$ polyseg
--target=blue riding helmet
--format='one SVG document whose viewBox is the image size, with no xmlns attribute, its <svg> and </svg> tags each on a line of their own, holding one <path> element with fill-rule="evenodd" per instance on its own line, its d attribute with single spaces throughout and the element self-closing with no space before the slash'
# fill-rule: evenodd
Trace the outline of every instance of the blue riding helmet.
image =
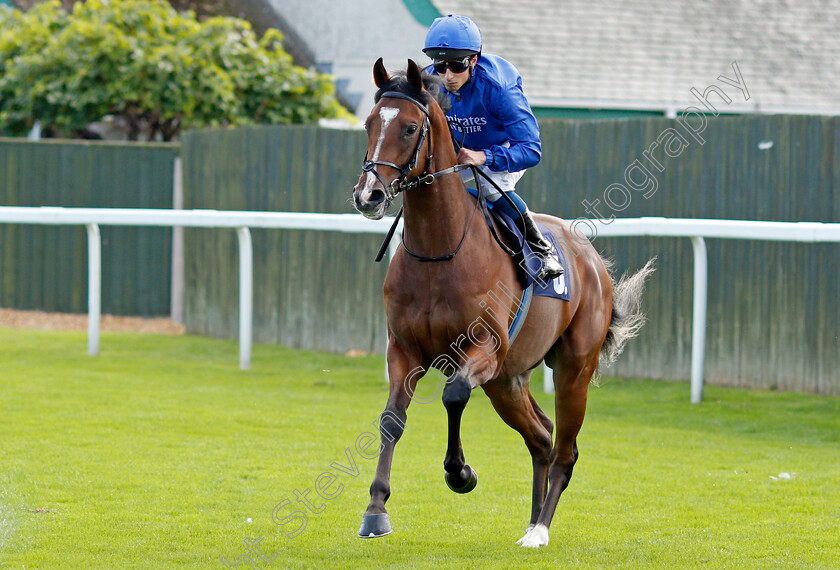
<svg viewBox="0 0 840 570">
<path fill-rule="evenodd" d="M 482 40 L 479 28 L 469 17 L 457 15 L 449 15 L 435 19 L 430 27 L 426 37 L 423 52 L 433 59 L 444 60 L 453 60 L 480 53 L 482 49 Z"/>
</svg>

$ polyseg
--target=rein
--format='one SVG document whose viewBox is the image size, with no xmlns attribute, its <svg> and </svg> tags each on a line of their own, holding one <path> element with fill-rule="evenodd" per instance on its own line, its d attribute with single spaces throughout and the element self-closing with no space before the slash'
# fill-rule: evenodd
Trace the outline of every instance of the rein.
<svg viewBox="0 0 840 570">
<path fill-rule="evenodd" d="M 368 160 L 366 156 L 361 170 L 366 173 L 372 173 L 382 185 L 390 200 L 396 199 L 399 193 L 417 188 L 421 185 L 431 184 L 437 178 L 445 175 L 455 173 L 465 169 L 468 165 L 458 165 L 433 173 L 428 172 L 433 157 L 431 152 L 430 123 L 428 107 L 416 99 L 403 93 L 394 91 L 389 91 L 382 94 L 380 98 L 385 97 L 398 98 L 410 101 L 423 111 L 425 115 L 421 132 L 412 159 L 405 165 L 401 167 L 394 163 L 386 161 L 376 161 Z M 427 144 L 427 159 L 423 174 L 410 181 L 406 180 L 408 173 L 415 168 L 424 140 Z M 376 166 L 387 166 L 395 169 L 401 174 L 390 185 L 386 185 L 383 179 L 376 170 Z"/>
<path fill-rule="evenodd" d="M 372 161 L 365 158 L 362 169 L 365 173 L 372 173 L 382 185 L 386 192 L 389 202 L 402 192 L 433 183 L 437 178 L 462 171 L 468 168 L 473 168 L 473 176 L 477 183 L 479 174 L 497 188 L 504 198 L 513 203 L 495 183 L 479 169 L 467 164 L 460 164 L 432 173 L 427 172 L 432 161 L 429 111 L 428 107 L 413 97 L 397 91 L 387 91 L 379 98 L 386 97 L 398 98 L 410 101 L 423 111 L 425 116 L 422 129 L 412 159 L 403 167 L 389 161 Z M 477 210 L 481 208 L 494 239 L 508 255 L 514 256 L 517 252 L 508 247 L 499 236 L 493 223 L 484 197 L 479 193 L 475 208 L 467 223 L 463 236 L 454 251 L 446 255 L 431 257 L 423 256 L 410 250 L 402 239 L 402 245 L 408 254 L 422 262 L 450 261 L 460 250 L 466 239 Z M 422 174 L 411 181 L 406 181 L 406 176 L 416 165 L 424 140 L 428 148 L 426 165 Z M 403 211 L 401 207 L 374 260 L 380 263 L 396 229 Z M 396 169 L 401 175 L 389 185 L 386 184 L 375 168 L 380 165 Z"/>
<path fill-rule="evenodd" d="M 432 159 L 430 130 L 431 126 L 428 107 L 415 98 L 403 93 L 395 91 L 387 91 L 381 95 L 380 99 L 384 97 L 398 98 L 410 101 L 423 111 L 425 116 L 420 136 L 412 158 L 406 165 L 401 167 L 394 163 L 386 161 L 374 161 L 368 160 L 366 155 L 362 168 L 363 172 L 372 173 L 382 185 L 390 201 L 397 197 L 399 193 L 417 188 L 421 185 L 428 185 L 438 178 L 450 174 L 456 173 L 471 166 L 464 164 L 460 164 L 432 173 L 428 172 Z M 475 213 L 475 209 L 468 222 L 465 231 L 457 247 L 452 253 L 441 256 L 431 257 L 422 256 L 411 251 L 405 244 L 404 238 L 402 244 L 408 254 L 419 260 L 426 262 L 446 261 L 452 259 L 460 250 L 469 232 Z M 410 181 L 406 181 L 406 176 L 416 166 L 424 140 L 427 144 L 427 159 L 423 174 Z M 376 170 L 376 166 L 382 165 L 396 169 L 401 175 L 387 186 Z M 375 259 L 376 263 L 381 261 L 402 214 L 402 207 L 398 213 Z"/>
<path fill-rule="evenodd" d="M 413 97 L 400 92 L 389 91 L 382 94 L 380 98 L 385 97 L 398 98 L 410 101 L 423 111 L 425 116 L 420 136 L 412 158 L 406 165 L 401 167 L 394 163 L 386 161 L 376 161 L 368 160 L 366 155 L 362 168 L 363 172 L 372 173 L 383 186 L 389 198 L 393 200 L 399 193 L 416 188 L 421 185 L 431 184 L 434 180 L 442 176 L 458 172 L 470 167 L 469 165 L 461 164 L 433 173 L 428 172 L 433 157 L 431 150 L 430 123 L 428 107 Z M 423 174 L 410 181 L 406 181 L 406 176 L 416 166 L 424 140 L 427 144 L 427 159 Z M 401 175 L 390 184 L 386 185 L 380 175 L 376 172 L 375 167 L 381 165 L 396 169 Z"/>
<path fill-rule="evenodd" d="M 460 250 L 465 241 L 467 236 L 476 212 L 478 209 L 478 202 L 477 202 L 472 214 L 469 219 L 463 235 L 456 249 L 452 252 L 443 256 L 431 257 L 422 256 L 412 251 L 406 246 L 405 240 L 403 237 L 402 244 L 405 250 L 408 254 L 422 262 L 429 262 L 446 261 L 452 259 Z"/>
</svg>

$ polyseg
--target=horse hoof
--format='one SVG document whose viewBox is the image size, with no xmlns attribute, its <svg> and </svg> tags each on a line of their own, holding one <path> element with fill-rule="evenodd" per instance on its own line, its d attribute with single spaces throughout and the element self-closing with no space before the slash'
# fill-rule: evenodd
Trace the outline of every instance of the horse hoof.
<svg viewBox="0 0 840 570">
<path fill-rule="evenodd" d="M 469 469 L 470 475 L 466 484 L 460 487 L 454 487 L 450 481 L 450 475 L 447 471 L 445 474 L 445 480 L 448 487 L 454 492 L 462 494 L 468 493 L 476 487 L 477 483 L 477 474 L 471 466 L 467 465 L 465 467 Z"/>
<path fill-rule="evenodd" d="M 388 513 L 378 513 L 376 514 L 365 514 L 358 534 L 359 538 L 375 538 L 384 536 L 390 534 L 392 531 Z"/>
<path fill-rule="evenodd" d="M 549 535 L 548 528 L 542 524 L 537 524 L 537 525 L 529 529 L 523 537 L 516 542 L 523 547 L 538 548 L 542 546 L 547 546 L 549 543 Z"/>
</svg>

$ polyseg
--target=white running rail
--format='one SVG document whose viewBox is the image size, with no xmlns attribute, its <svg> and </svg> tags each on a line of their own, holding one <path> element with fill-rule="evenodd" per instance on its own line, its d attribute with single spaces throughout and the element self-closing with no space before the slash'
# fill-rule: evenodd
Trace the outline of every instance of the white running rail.
<svg viewBox="0 0 840 570">
<path fill-rule="evenodd" d="M 89 257 L 89 293 L 88 354 L 98 355 L 101 296 L 101 248 L 99 225 L 129 226 L 228 228 L 236 230 L 239 243 L 240 265 L 240 321 L 239 352 L 241 369 L 249 369 L 252 340 L 253 286 L 253 261 L 250 228 L 264 228 L 386 234 L 394 218 L 372 221 L 357 214 L 333 214 L 235 211 L 36 207 L 0 207 L 0 223 L 55 225 L 83 225 L 87 228 Z M 690 237 L 694 252 L 694 288 L 691 375 L 691 401 L 698 404 L 702 399 L 707 297 L 707 259 L 704 238 L 742 239 L 803 242 L 840 242 L 840 223 L 675 219 L 649 217 L 629 219 L 615 219 L 609 223 L 599 223 L 596 227 L 598 237 Z M 543 382 L 546 392 L 554 392 L 548 369 Z M 393 240 L 390 249 L 391 257 L 396 251 L 398 240 Z"/>
<path fill-rule="evenodd" d="M 333 231 L 356 233 L 387 233 L 391 223 L 387 220 L 375 222 L 353 214 L 331 214 L 235 211 L 81 208 L 41 207 L 0 207 L 0 223 L 10 223 L 52 225 L 83 225 L 87 228 L 89 265 L 88 270 L 88 355 L 98 355 L 101 305 L 101 246 L 99 225 L 130 226 L 228 228 L 236 230 L 239 246 L 240 263 L 239 320 L 239 353 L 240 369 L 250 369 L 253 307 L 253 255 L 250 228 L 266 228 Z"/>
</svg>

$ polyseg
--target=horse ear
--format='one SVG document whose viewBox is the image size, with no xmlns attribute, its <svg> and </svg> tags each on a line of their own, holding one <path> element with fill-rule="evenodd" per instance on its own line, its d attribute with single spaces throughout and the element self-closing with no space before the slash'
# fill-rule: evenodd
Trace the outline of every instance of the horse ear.
<svg viewBox="0 0 840 570">
<path fill-rule="evenodd" d="M 423 84 L 422 75 L 419 66 L 411 59 L 409 59 L 406 74 L 406 76 L 410 84 L 418 91 L 423 91 Z"/>
<path fill-rule="evenodd" d="M 386 84 L 390 80 L 390 76 L 385 68 L 382 57 L 381 57 L 375 62 L 373 70 L 374 82 L 377 87 L 380 88 Z"/>
</svg>

